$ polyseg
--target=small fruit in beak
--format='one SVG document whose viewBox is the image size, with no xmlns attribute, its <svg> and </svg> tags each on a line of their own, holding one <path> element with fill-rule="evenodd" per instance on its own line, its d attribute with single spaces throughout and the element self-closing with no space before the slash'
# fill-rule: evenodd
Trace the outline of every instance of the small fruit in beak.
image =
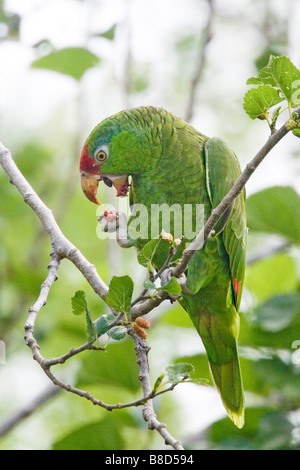
<svg viewBox="0 0 300 470">
<path fill-rule="evenodd" d="M 117 192 L 116 196 L 119 197 L 124 197 L 127 195 L 129 188 L 128 175 L 113 175 L 109 174 L 111 175 L 106 175 L 112 183 L 115 188 Z M 104 177 L 105 176 L 101 177 L 104 178 Z"/>
</svg>

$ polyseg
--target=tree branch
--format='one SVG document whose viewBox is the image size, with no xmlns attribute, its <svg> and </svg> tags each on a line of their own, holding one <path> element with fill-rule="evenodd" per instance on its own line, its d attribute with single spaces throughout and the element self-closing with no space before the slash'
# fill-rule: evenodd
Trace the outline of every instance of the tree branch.
<svg viewBox="0 0 300 470">
<path fill-rule="evenodd" d="M 151 430 L 157 430 L 164 440 L 166 445 L 170 445 L 176 450 L 184 450 L 181 443 L 169 434 L 166 424 L 159 422 L 153 408 L 152 399 L 153 394 L 150 383 L 149 374 L 148 353 L 150 349 L 149 345 L 141 338 L 131 330 L 127 331 L 131 336 L 133 338 L 137 361 L 139 368 L 139 378 L 141 382 L 145 399 L 147 400 L 144 406 L 143 413 L 143 418 L 148 424 L 148 428 Z"/>
<path fill-rule="evenodd" d="M 214 7 L 213 0 L 207 0 L 208 6 L 209 7 L 207 23 L 202 33 L 201 43 L 199 49 L 197 63 L 195 73 L 192 79 L 191 84 L 190 94 L 188 100 L 186 115 L 185 119 L 189 122 L 193 116 L 194 112 L 194 107 L 197 89 L 199 83 L 202 77 L 205 67 L 207 46 L 211 40 L 212 36 L 212 25 L 214 13 Z"/>
<path fill-rule="evenodd" d="M 15 412 L 10 416 L 2 421 L 0 424 L 0 438 L 7 434 L 17 425 L 22 421 L 33 413 L 40 407 L 51 399 L 59 393 L 62 390 L 58 387 L 51 384 L 36 397 L 19 410 Z"/>
<path fill-rule="evenodd" d="M 12 158 L 10 151 L 0 142 L 0 162 L 4 170 L 7 174 L 12 184 L 14 184 L 23 197 L 24 201 L 29 205 L 39 218 L 44 228 L 48 234 L 51 240 L 52 247 L 56 257 L 61 258 L 67 258 L 73 263 L 86 279 L 97 294 L 104 300 L 105 300 L 108 289 L 106 285 L 97 272 L 95 266 L 90 263 L 82 254 L 64 235 L 58 225 L 51 211 L 43 202 L 36 193 L 15 164 Z"/>
<path fill-rule="evenodd" d="M 34 305 L 29 308 L 28 318 L 25 324 L 25 342 L 31 349 L 34 357 L 54 384 L 68 391 L 90 400 L 93 404 L 101 406 L 110 411 L 126 407 L 144 405 L 143 415 L 148 424 L 149 429 L 156 429 L 161 435 L 167 444 L 178 450 L 183 450 L 182 445 L 167 432 L 166 425 L 158 421 L 152 405 L 152 398 L 156 396 L 151 389 L 149 374 L 148 356 L 149 346 L 129 328 L 128 332 L 133 339 L 140 372 L 140 379 L 143 390 L 143 398 L 129 403 L 119 403 L 111 405 L 97 399 L 87 392 L 66 384 L 61 380 L 53 375 L 50 369 L 53 365 L 62 363 L 77 354 L 87 349 L 99 349 L 88 343 L 78 348 L 74 348 L 59 358 L 47 360 L 41 355 L 39 346 L 34 336 L 35 320 L 41 308 L 45 305 L 51 288 L 57 278 L 57 273 L 62 259 L 67 258 L 74 264 L 97 294 L 105 301 L 108 289 L 95 268 L 82 254 L 64 235 L 56 222 L 51 210 L 43 203 L 14 163 L 10 152 L 0 142 L 0 162 L 9 177 L 11 183 L 14 184 L 23 197 L 25 201 L 37 215 L 51 240 L 52 248 L 48 274 L 46 279 L 42 285 L 39 296 Z M 240 193 L 251 176 L 263 160 L 272 149 L 290 130 L 288 121 L 277 131 L 273 133 L 265 144 L 245 169 L 232 188 L 217 207 L 212 212 L 204 226 L 188 249 L 184 250 L 180 263 L 173 268 L 167 267 L 172 276 L 179 277 L 185 272 L 191 259 L 211 235 L 214 227 L 222 215 Z M 147 313 L 168 297 L 167 293 L 163 291 L 158 291 L 155 297 L 136 304 L 132 308 L 132 318 L 134 319 Z M 300 118 L 300 107 L 295 111 Z"/>
<path fill-rule="evenodd" d="M 34 336 L 35 321 L 40 310 L 46 304 L 51 288 L 58 277 L 58 270 L 62 259 L 67 258 L 74 264 L 97 294 L 105 301 L 108 289 L 95 268 L 70 241 L 66 238 L 60 229 L 51 211 L 38 196 L 14 163 L 10 151 L 0 142 L 0 163 L 9 177 L 11 183 L 14 184 L 23 197 L 25 201 L 37 215 L 50 238 L 52 246 L 51 259 L 48 268 L 48 274 L 41 287 L 39 296 L 33 306 L 29 308 L 27 320 L 25 324 L 25 342 L 31 348 L 33 357 L 39 364 L 53 384 L 69 392 L 73 393 L 90 401 L 94 404 L 102 407 L 110 411 L 123 408 L 143 405 L 146 401 L 144 416 L 150 429 L 155 429 L 162 435 L 166 443 L 177 449 L 182 449 L 181 444 L 166 431 L 166 425 L 158 422 L 152 406 L 152 398 L 159 394 L 167 392 L 175 387 L 172 387 L 156 394 L 151 390 L 148 365 L 145 369 L 146 356 L 139 356 L 139 365 L 141 369 L 148 372 L 143 375 L 143 397 L 137 400 L 126 403 L 108 404 L 96 398 L 88 392 L 77 388 L 65 383 L 51 372 L 51 366 L 66 362 L 70 358 L 88 349 L 99 350 L 104 348 L 98 348 L 89 342 L 77 348 L 73 348 L 67 353 L 57 358 L 45 359 L 40 352 L 40 348 Z M 8 432 L 15 424 L 28 415 L 27 408 L 25 412 L 11 417 L 4 426 L 4 432 Z M 134 334 L 135 346 L 139 337 Z M 120 315 L 116 315 L 116 321 L 120 319 Z M 34 407 L 28 407 L 33 411 Z"/>
</svg>

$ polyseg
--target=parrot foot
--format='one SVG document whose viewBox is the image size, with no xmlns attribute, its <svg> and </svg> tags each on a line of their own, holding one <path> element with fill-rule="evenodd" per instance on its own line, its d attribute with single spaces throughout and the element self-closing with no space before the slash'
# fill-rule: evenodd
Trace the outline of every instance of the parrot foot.
<svg viewBox="0 0 300 470">
<path fill-rule="evenodd" d="M 178 282 L 182 289 L 182 293 L 183 292 L 193 295 L 196 293 L 192 291 L 187 287 L 187 279 L 185 273 L 183 273 L 179 276 L 178 281 Z"/>
<path fill-rule="evenodd" d="M 127 219 L 125 213 L 109 208 L 110 209 L 105 209 L 103 213 L 98 217 L 98 221 L 100 224 L 102 231 L 111 233 L 116 232 L 116 240 L 120 247 L 125 248 L 131 247 L 134 244 L 130 241 L 127 236 Z"/>
<path fill-rule="evenodd" d="M 99 224 L 100 222 L 101 230 L 104 232 L 116 232 L 119 227 L 119 212 L 113 209 L 105 209 L 104 211 L 98 218 Z"/>
<path fill-rule="evenodd" d="M 173 269 L 171 268 L 167 268 L 161 273 L 160 277 L 162 286 L 166 284 L 170 281 L 173 276 Z"/>
</svg>

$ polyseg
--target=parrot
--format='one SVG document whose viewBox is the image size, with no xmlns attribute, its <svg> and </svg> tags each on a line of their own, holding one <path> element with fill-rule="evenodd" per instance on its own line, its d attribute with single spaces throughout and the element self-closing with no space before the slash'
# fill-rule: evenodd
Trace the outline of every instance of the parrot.
<svg viewBox="0 0 300 470">
<path fill-rule="evenodd" d="M 130 205 L 142 204 L 151 215 L 151 205 L 163 204 L 195 207 L 200 203 L 204 208 L 204 222 L 232 187 L 242 172 L 237 156 L 223 140 L 216 137 L 210 138 L 196 130 L 192 125 L 161 107 L 141 106 L 121 111 L 101 121 L 91 132 L 84 144 L 80 159 L 81 187 L 86 197 L 95 204 L 100 204 L 97 198 L 99 181 L 116 189 L 116 197 L 126 197 L 129 192 Z M 185 273 L 185 281 L 179 302 L 190 318 L 201 339 L 207 354 L 212 379 L 229 417 L 238 428 L 244 427 L 244 393 L 237 346 L 239 331 L 239 309 L 244 281 L 247 231 L 246 222 L 245 189 L 244 189 L 220 218 L 210 236 L 192 258 Z M 170 250 L 162 249 L 155 252 L 154 262 L 157 269 L 163 267 Z M 129 245 L 141 249 L 149 239 L 129 239 Z M 183 233 L 181 250 L 187 245 Z M 169 228 L 172 234 L 174 219 Z M 150 216 L 147 220 L 150 228 L 151 222 Z"/>
</svg>

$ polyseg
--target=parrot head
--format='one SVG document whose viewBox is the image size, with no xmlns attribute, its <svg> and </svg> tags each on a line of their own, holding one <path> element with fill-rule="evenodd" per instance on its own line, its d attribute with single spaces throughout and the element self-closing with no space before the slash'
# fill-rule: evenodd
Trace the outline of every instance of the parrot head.
<svg viewBox="0 0 300 470">
<path fill-rule="evenodd" d="M 109 157 L 109 149 L 107 145 L 100 145 L 94 152 L 90 152 L 88 142 L 84 146 L 81 156 L 80 162 L 81 186 L 84 193 L 87 198 L 94 203 L 100 205 L 100 203 L 97 198 L 97 194 L 99 182 L 102 181 L 109 187 L 114 186 L 117 191 L 117 196 L 126 196 L 129 188 L 128 174 L 119 174 L 103 173 L 105 170 L 105 162 Z"/>
<path fill-rule="evenodd" d="M 94 203 L 99 205 L 100 203 L 97 198 L 97 194 L 99 182 L 102 181 L 109 187 L 114 186 L 117 192 L 116 196 L 123 197 L 127 195 L 129 188 L 129 175 L 133 176 L 138 175 L 145 171 L 149 171 L 155 164 L 155 158 L 153 158 L 153 142 L 151 138 L 151 129 L 145 120 L 142 119 L 143 109 L 137 109 L 124 111 L 106 119 L 95 127 L 85 142 L 81 155 L 80 162 L 81 183 L 82 189 L 87 198 Z"/>
</svg>

